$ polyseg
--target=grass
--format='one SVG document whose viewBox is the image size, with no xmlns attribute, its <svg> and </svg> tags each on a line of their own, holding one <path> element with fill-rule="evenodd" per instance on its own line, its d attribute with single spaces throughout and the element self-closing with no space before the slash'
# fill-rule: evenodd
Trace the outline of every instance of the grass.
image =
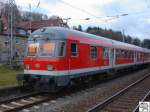
<svg viewBox="0 0 150 112">
<path fill-rule="evenodd" d="M 13 86 L 17 85 L 16 76 L 20 71 L 21 73 L 21 70 L 15 70 L 8 66 L 0 66 L 0 88 L 11 86 Z"/>
</svg>

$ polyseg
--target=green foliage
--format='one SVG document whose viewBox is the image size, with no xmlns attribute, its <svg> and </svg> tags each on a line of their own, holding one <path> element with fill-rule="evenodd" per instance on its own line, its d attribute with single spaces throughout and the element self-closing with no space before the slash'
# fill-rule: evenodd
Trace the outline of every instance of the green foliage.
<svg viewBox="0 0 150 112">
<path fill-rule="evenodd" d="M 150 50 L 150 39 L 144 39 L 142 43 L 142 47 L 149 48 Z"/>
<path fill-rule="evenodd" d="M 78 31 L 82 31 L 82 26 L 80 25 L 78 25 Z"/>
<path fill-rule="evenodd" d="M 126 41 L 127 39 L 125 38 L 128 38 L 121 33 L 123 32 L 117 31 L 113 31 L 112 29 L 106 30 L 108 29 L 104 29 L 97 27 L 95 27 L 91 28 L 93 27 L 88 27 L 86 31 L 86 32 L 101 36 L 111 39 L 121 41 L 125 40 L 123 39 L 124 37 Z M 129 42 L 128 40 L 127 42 Z"/>
<path fill-rule="evenodd" d="M 21 20 L 21 15 L 19 10 L 17 6 L 18 5 L 15 5 L 12 7 L 13 11 L 13 23 L 17 22 Z M 3 9 L 2 7 L 1 13 L 2 11 L 2 16 L 7 16 L 5 17 L 11 16 L 10 12 L 12 11 L 10 11 L 11 9 L 7 3 L 5 4 L 3 5 L 5 5 Z"/>
<path fill-rule="evenodd" d="M 133 44 L 139 46 L 141 45 L 141 41 L 137 38 L 136 38 L 134 39 L 133 40 Z"/>
<path fill-rule="evenodd" d="M 24 12 L 24 14 L 22 16 L 22 20 L 24 21 L 35 20 L 40 21 L 38 20 L 43 20 L 44 18 L 44 20 L 48 19 L 48 16 L 47 15 L 35 12 Z"/>
<path fill-rule="evenodd" d="M 13 86 L 17 84 L 16 79 L 16 74 L 20 71 L 17 71 L 6 65 L 1 65 L 0 68 L 0 87 L 11 86 Z"/>
<path fill-rule="evenodd" d="M 101 36 L 111 39 L 119 41 L 123 41 L 124 39 L 124 42 L 131 44 L 132 44 L 143 47 L 148 48 L 150 49 L 150 39 L 144 39 L 142 42 L 140 39 L 136 38 L 134 38 L 128 35 L 124 35 L 122 32 L 118 31 L 114 31 L 111 29 L 107 30 L 109 29 L 103 29 L 99 27 L 88 27 L 86 30 L 86 32 L 100 36 Z"/>
</svg>

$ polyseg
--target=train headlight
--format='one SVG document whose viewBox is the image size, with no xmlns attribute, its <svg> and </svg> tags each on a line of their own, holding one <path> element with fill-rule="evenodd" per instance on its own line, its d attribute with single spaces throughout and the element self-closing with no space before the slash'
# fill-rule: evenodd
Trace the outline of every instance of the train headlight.
<svg viewBox="0 0 150 112">
<path fill-rule="evenodd" d="M 27 64 L 26 67 L 27 70 L 30 70 L 30 65 Z"/>
<path fill-rule="evenodd" d="M 47 65 L 47 67 L 48 71 L 49 71 L 53 70 L 53 66 L 51 65 Z"/>
</svg>

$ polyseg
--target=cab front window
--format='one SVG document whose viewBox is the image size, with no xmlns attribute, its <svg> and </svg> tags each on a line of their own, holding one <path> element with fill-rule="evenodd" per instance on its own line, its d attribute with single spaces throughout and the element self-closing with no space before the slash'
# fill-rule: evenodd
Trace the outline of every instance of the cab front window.
<svg viewBox="0 0 150 112">
<path fill-rule="evenodd" d="M 54 41 L 51 41 L 42 43 L 41 44 L 39 49 L 41 50 L 39 50 L 40 54 L 40 56 L 54 56 L 55 52 L 55 50 L 56 42 Z"/>
<path fill-rule="evenodd" d="M 32 43 L 28 44 L 28 50 L 27 55 L 30 56 L 36 56 L 38 51 L 39 43 Z"/>
<path fill-rule="evenodd" d="M 63 57 L 65 54 L 65 46 L 66 46 L 64 41 L 60 40 L 52 40 L 43 38 L 39 38 L 37 39 L 33 39 L 28 42 L 27 52 L 27 56 L 31 56 L 42 57 Z"/>
</svg>

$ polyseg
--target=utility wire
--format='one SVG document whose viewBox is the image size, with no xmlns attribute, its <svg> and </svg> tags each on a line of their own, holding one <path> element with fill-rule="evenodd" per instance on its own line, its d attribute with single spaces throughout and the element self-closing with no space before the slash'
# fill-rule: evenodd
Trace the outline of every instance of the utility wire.
<svg viewBox="0 0 150 112">
<path fill-rule="evenodd" d="M 116 15 L 104 16 L 106 17 L 97 16 L 93 14 L 92 13 L 87 11 L 87 10 L 82 9 L 71 4 L 62 0 L 59 0 L 59 1 L 68 6 L 75 9 L 87 14 L 93 17 L 94 18 L 98 19 L 102 21 L 106 21 L 105 22 L 119 18 L 123 16 L 136 15 L 148 13 L 150 13 L 149 11 L 133 12 L 134 13 L 130 12 L 132 13 L 125 13 Z M 92 19 L 91 17 L 90 19 Z"/>
<path fill-rule="evenodd" d="M 59 1 L 66 5 L 77 10 L 78 10 L 91 16 L 98 19 L 102 18 L 104 17 L 100 17 L 93 14 L 85 10 L 78 7 L 74 6 L 69 3 L 62 0 Z"/>
</svg>

